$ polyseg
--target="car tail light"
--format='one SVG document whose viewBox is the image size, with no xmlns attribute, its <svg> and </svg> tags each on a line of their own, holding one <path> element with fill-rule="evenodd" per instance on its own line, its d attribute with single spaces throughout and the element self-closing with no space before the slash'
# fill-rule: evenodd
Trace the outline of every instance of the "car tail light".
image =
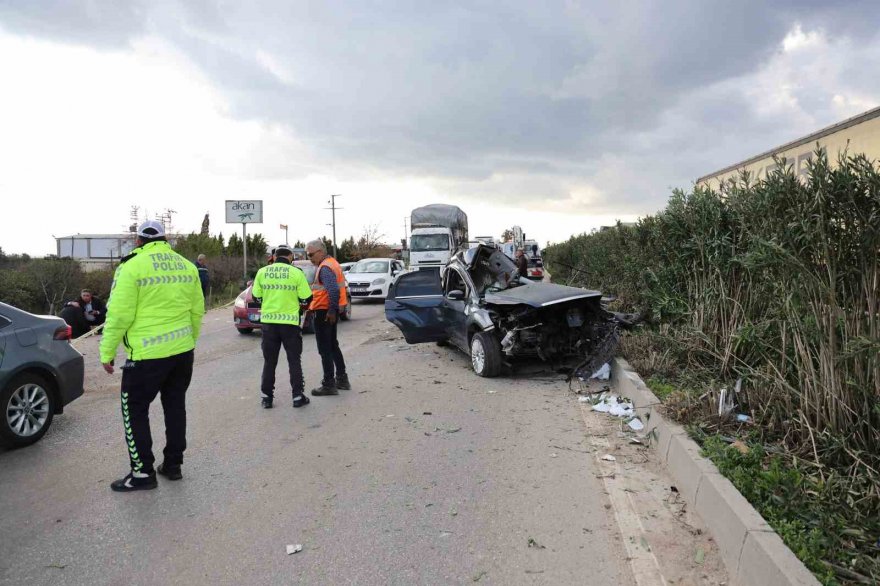
<svg viewBox="0 0 880 586">
<path fill-rule="evenodd" d="M 53 336 L 54 340 L 66 341 L 70 341 L 72 338 L 72 327 L 68 325 L 64 325 L 66 326 L 61 326 L 56 329 Z"/>
</svg>

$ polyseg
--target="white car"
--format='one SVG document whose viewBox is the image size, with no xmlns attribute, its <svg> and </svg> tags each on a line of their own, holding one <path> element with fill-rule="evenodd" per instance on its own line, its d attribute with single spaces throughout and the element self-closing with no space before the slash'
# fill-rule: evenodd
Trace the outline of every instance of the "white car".
<svg viewBox="0 0 880 586">
<path fill-rule="evenodd" d="M 387 296 L 390 285 L 395 277 L 404 271 L 404 264 L 397 260 L 386 258 L 370 258 L 359 261 L 345 273 L 346 279 L 353 299 L 362 298 L 380 299 L 384 300 Z"/>
</svg>

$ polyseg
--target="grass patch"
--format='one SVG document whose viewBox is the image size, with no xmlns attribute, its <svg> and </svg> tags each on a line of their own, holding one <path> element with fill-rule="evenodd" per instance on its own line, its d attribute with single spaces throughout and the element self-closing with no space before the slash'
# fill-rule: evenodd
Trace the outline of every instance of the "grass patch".
<svg viewBox="0 0 880 586">
<path fill-rule="evenodd" d="M 842 478 L 832 471 L 820 471 L 807 462 L 783 453 L 771 453 L 753 435 L 743 438 L 748 450 L 744 452 L 731 446 L 719 435 L 707 435 L 698 428 L 691 428 L 696 440 L 702 444 L 703 451 L 777 532 L 786 544 L 825 585 L 876 584 L 880 578 L 880 546 L 880 519 L 867 517 L 857 501 L 858 488 L 852 486 L 852 479 Z"/>
</svg>

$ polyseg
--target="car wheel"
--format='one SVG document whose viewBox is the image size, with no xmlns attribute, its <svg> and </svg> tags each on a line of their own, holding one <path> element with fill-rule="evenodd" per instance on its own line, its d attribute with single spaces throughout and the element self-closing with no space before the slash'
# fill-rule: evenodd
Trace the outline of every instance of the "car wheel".
<svg viewBox="0 0 880 586">
<path fill-rule="evenodd" d="M 345 306 L 345 310 L 340 316 L 341 320 L 346 321 L 350 320 L 351 319 L 352 311 L 352 303 L 350 302 Z"/>
<path fill-rule="evenodd" d="M 247 335 L 252 333 L 253 332 L 253 328 L 237 328 L 238 332 L 243 335 Z"/>
<path fill-rule="evenodd" d="M 502 364 L 500 346 L 496 339 L 489 333 L 485 332 L 478 332 L 472 337 L 471 344 L 471 359 L 473 370 L 479 376 L 489 378 L 499 376 Z"/>
<path fill-rule="evenodd" d="M 15 447 L 27 446 L 40 440 L 51 425 L 55 411 L 54 398 L 49 386 L 44 378 L 36 374 L 24 373 L 13 378 L 0 393 L 0 403 L 3 409 L 3 415 L 0 421 L 0 437 L 7 443 Z"/>
</svg>

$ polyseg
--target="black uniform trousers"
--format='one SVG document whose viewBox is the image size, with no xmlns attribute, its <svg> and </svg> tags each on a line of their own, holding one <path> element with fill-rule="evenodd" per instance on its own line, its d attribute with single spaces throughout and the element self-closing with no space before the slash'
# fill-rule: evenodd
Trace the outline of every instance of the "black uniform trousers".
<svg viewBox="0 0 880 586">
<path fill-rule="evenodd" d="M 302 335 L 300 326 L 284 324 L 262 324 L 262 349 L 264 361 L 261 384 L 262 395 L 270 398 L 274 397 L 275 380 L 276 376 L 275 372 L 281 347 L 284 347 L 288 363 L 291 389 L 294 398 L 304 392 L 304 380 L 301 362 L 302 344 Z"/>
<path fill-rule="evenodd" d="M 186 448 L 186 418 L 185 395 L 192 378 L 194 351 L 189 351 L 170 357 L 137 361 L 127 360 L 122 369 L 122 410 L 125 434 L 132 470 L 147 473 L 153 472 L 155 459 L 152 450 L 152 440 L 149 419 L 150 405 L 159 393 L 164 414 L 166 432 L 166 445 L 164 449 L 164 462 L 170 466 L 180 466 L 183 461 L 183 453 Z"/>
<path fill-rule="evenodd" d="M 346 375 L 346 365 L 337 338 L 337 331 L 338 317 L 342 310 L 337 313 L 337 322 L 331 323 L 326 320 L 327 310 L 316 310 L 314 317 L 314 327 L 317 346 L 321 358 L 323 371 L 323 382 L 328 383 L 334 382 L 336 375 Z"/>
</svg>

